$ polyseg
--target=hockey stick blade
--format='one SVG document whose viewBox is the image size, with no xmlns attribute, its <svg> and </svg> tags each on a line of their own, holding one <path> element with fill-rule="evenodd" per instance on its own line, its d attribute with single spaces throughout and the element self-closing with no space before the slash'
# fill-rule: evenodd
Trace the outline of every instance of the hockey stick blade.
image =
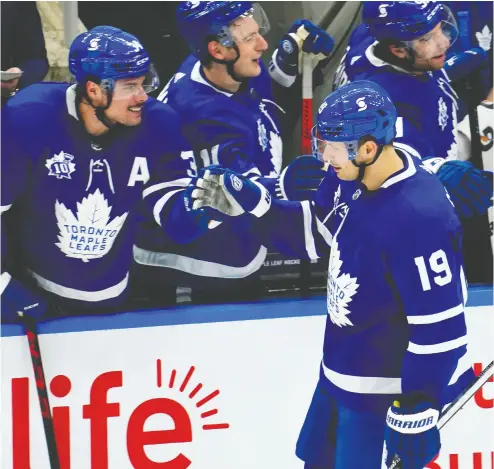
<svg viewBox="0 0 494 469">
<path fill-rule="evenodd" d="M 50 464 L 50 469 L 60 469 L 60 464 L 50 404 L 49 401 L 47 385 L 44 371 L 37 330 L 36 324 L 35 320 L 21 312 L 17 312 L 19 316 L 23 321 L 28 342 L 32 365 L 43 423 Z"/>
<path fill-rule="evenodd" d="M 494 374 L 494 361 L 491 361 L 490 363 L 468 387 L 445 409 L 440 418 L 437 425 L 439 430 L 443 428 L 469 401 L 475 394 Z M 400 456 L 396 455 L 388 469 L 400 469 L 402 468 Z"/>
</svg>

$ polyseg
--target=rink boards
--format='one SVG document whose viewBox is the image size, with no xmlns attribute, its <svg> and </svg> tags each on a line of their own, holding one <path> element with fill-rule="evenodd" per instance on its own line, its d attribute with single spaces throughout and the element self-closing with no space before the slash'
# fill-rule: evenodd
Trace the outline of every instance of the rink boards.
<svg viewBox="0 0 494 469">
<path fill-rule="evenodd" d="M 280 300 L 252 304 L 188 307 L 171 310 L 131 313 L 102 317 L 64 319 L 42 324 L 40 338 L 63 469 L 273 469 L 302 469 L 303 465 L 294 455 L 295 443 L 317 380 L 325 321 L 325 297 L 308 300 Z M 26 338 L 17 325 L 2 328 L 2 444 L 1 467 L 17 469 L 50 469 Z M 443 431 L 443 452 L 430 469 L 494 469 L 494 383 L 489 382 Z M 478 370 L 494 357 L 494 308 L 492 304 L 492 289 L 470 288 L 467 316 L 471 356 Z"/>
</svg>

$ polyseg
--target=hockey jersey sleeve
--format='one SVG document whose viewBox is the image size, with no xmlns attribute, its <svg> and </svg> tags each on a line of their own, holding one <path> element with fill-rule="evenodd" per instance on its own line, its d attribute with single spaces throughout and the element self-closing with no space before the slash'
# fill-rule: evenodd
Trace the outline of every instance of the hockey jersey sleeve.
<svg viewBox="0 0 494 469">
<path fill-rule="evenodd" d="M 331 244 L 334 231 L 335 211 L 333 205 L 334 195 L 337 188 L 335 175 L 328 174 L 319 187 L 314 200 L 298 202 L 273 199 L 270 210 L 261 218 L 254 221 L 254 230 L 261 243 L 273 251 L 303 259 L 315 260 L 326 253 Z"/>
<path fill-rule="evenodd" d="M 27 310 L 32 317 L 42 317 L 45 311 L 44 302 L 33 292 L 11 276 L 10 269 L 16 261 L 12 254 L 12 240 L 9 236 L 5 217 L 12 217 L 15 206 L 19 201 L 26 187 L 26 183 L 31 166 L 31 161 L 20 138 L 13 128 L 15 120 L 11 115 L 9 103 L 2 109 L 1 130 L 2 137 L 1 142 L 1 193 L 0 210 L 1 218 L 0 222 L 1 228 L 1 269 L 0 280 L 1 318 L 2 322 L 14 322 L 18 321 L 17 312 Z"/>
<path fill-rule="evenodd" d="M 461 231 L 458 220 L 453 219 L 445 220 L 438 217 L 415 216 L 411 214 L 398 232 L 386 243 L 388 247 L 385 259 L 389 273 L 390 281 L 398 296 L 409 326 L 409 344 L 402 363 L 402 393 L 407 394 L 413 392 L 423 393 L 439 407 L 448 401 L 448 387 L 453 386 L 471 366 L 466 359 L 467 335 L 464 313 L 467 291 L 462 264 L 461 243 Z"/>
<path fill-rule="evenodd" d="M 156 223 L 163 228 L 163 234 L 177 244 L 185 244 L 192 241 L 208 230 L 207 225 L 208 221 L 205 216 L 199 216 L 190 211 L 186 204 L 184 195 L 193 177 L 197 176 L 197 171 L 193 152 L 185 139 L 183 138 L 179 119 L 176 113 L 164 104 L 156 102 L 153 109 L 153 125 L 150 129 L 150 135 L 149 139 L 152 143 L 155 156 L 149 181 L 143 190 L 144 210 L 146 222 Z"/>
<path fill-rule="evenodd" d="M 215 109 L 206 117 L 192 121 L 188 119 L 184 126 L 184 133 L 186 138 L 194 147 L 199 154 L 200 164 L 204 166 L 219 164 L 245 176 L 262 175 L 256 163 L 257 153 L 254 136 L 248 127 L 234 114 L 225 109 Z"/>
</svg>

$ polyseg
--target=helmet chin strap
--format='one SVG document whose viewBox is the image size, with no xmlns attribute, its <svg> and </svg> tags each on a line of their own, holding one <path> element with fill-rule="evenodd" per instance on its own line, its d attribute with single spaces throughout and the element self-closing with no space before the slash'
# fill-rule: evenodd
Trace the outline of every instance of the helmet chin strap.
<svg viewBox="0 0 494 469">
<path fill-rule="evenodd" d="M 374 157 L 371 162 L 367 163 L 365 163 L 357 164 L 355 159 L 351 160 L 352 164 L 356 167 L 358 168 L 359 172 L 357 178 L 358 182 L 362 182 L 363 179 L 365 174 L 365 169 L 369 166 L 373 165 L 377 160 L 381 154 L 384 148 L 384 145 L 378 145 L 378 149 L 375 156 Z"/>
<path fill-rule="evenodd" d="M 89 97 L 87 90 L 84 85 L 82 89 L 82 94 L 79 99 L 84 97 L 86 101 L 95 111 L 95 115 L 102 124 L 110 130 L 116 125 L 109 122 L 108 118 L 106 116 L 105 112 L 111 105 L 113 98 L 113 91 L 107 88 L 107 104 L 104 106 L 95 106 Z"/>
<path fill-rule="evenodd" d="M 211 57 L 214 62 L 221 64 L 226 65 L 226 69 L 231 78 L 236 81 L 240 83 L 247 82 L 248 78 L 238 76 L 234 70 L 234 64 L 238 61 L 240 57 L 240 53 L 237 45 L 235 44 L 232 46 L 235 51 L 237 55 L 235 59 L 231 60 L 226 60 L 218 59 Z"/>
<path fill-rule="evenodd" d="M 106 116 L 105 112 L 111 105 L 113 96 L 113 92 L 108 90 L 107 92 L 108 100 L 106 106 L 95 106 L 92 102 L 87 93 L 87 90 L 83 88 L 82 91 L 76 94 L 76 99 L 79 103 L 83 96 L 86 100 L 86 102 L 95 110 L 95 115 L 102 124 L 109 129 L 109 132 L 99 137 L 90 136 L 91 140 L 100 146 L 103 147 L 112 141 L 120 134 L 120 130 L 124 127 L 117 123 L 115 124 L 110 123 Z M 80 120 L 78 105 L 76 109 Z"/>
</svg>

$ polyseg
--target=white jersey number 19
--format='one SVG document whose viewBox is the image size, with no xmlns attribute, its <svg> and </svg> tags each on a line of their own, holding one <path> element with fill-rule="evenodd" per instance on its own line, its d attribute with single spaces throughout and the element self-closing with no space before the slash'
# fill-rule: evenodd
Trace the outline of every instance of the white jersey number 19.
<svg viewBox="0 0 494 469">
<path fill-rule="evenodd" d="M 434 283 L 439 286 L 444 286 L 451 282 L 452 278 L 452 274 L 449 266 L 445 252 L 442 250 L 438 250 L 429 257 L 429 266 L 431 271 L 439 275 L 433 277 Z M 423 290 L 427 291 L 431 289 L 431 284 L 425 260 L 423 256 L 414 258 L 415 263 L 418 269 Z"/>
</svg>

